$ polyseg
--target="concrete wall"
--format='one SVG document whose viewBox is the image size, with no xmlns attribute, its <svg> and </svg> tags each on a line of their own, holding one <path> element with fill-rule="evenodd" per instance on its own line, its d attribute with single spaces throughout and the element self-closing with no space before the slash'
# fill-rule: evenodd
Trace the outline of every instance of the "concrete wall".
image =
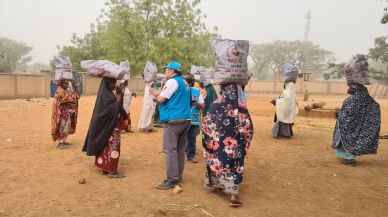
<svg viewBox="0 0 388 217">
<path fill-rule="evenodd" d="M 50 93 L 50 76 L 46 75 L 14 74 L 0 74 L 0 99 L 28 98 L 49 97 Z M 344 95 L 347 91 L 347 84 L 343 81 L 310 81 L 306 82 L 300 79 L 297 83 L 297 91 L 299 94 L 303 94 L 306 88 L 310 94 L 323 94 L 327 95 L 334 94 Z M 273 81 L 262 81 L 252 80 L 246 87 L 247 91 L 260 94 L 265 93 L 280 93 L 284 83 L 280 81 L 275 82 Z M 83 95 L 94 95 L 97 93 L 101 80 L 100 78 L 88 76 L 83 76 Z M 368 86 L 371 96 L 388 97 L 388 88 L 384 86 L 376 84 Z M 133 79 L 129 81 L 129 86 L 132 90 L 140 93 L 144 91 L 144 83 L 142 79 Z"/>
<path fill-rule="evenodd" d="M 297 91 L 299 94 L 303 94 L 306 88 L 310 94 L 338 95 L 346 95 L 348 87 L 345 81 L 307 81 L 299 80 L 296 85 L 297 87 Z M 274 82 L 276 81 L 258 81 L 252 80 L 245 89 L 248 91 L 254 93 L 280 93 L 284 84 L 280 81 Z M 388 87 L 381 85 L 377 84 L 373 84 L 368 86 L 369 91 L 372 96 L 388 97 Z"/>
<path fill-rule="evenodd" d="M 23 74 L 25 75 L 17 74 L 0 74 L 0 99 L 28 98 L 47 97 L 49 96 L 49 90 L 50 80 L 48 76 L 44 75 L 35 75 Z"/>
<path fill-rule="evenodd" d="M 93 77 L 89 76 L 85 76 L 84 78 L 83 76 L 83 95 L 95 95 L 97 92 L 99 88 L 101 80 L 101 78 Z"/>
<path fill-rule="evenodd" d="M 0 74 L 0 99 L 10 99 L 18 97 L 16 95 L 17 90 L 16 89 L 16 82 L 17 84 L 16 76 L 12 75 L 4 74 Z"/>
</svg>

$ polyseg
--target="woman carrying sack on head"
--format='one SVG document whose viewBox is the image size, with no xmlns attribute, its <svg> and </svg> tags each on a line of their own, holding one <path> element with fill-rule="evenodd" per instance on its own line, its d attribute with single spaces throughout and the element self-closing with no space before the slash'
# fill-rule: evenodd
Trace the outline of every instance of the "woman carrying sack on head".
<svg viewBox="0 0 388 217">
<path fill-rule="evenodd" d="M 345 66 L 345 75 L 348 86 L 348 93 L 350 95 L 343 103 L 342 108 L 336 113 L 337 119 L 335 129 L 333 135 L 333 142 L 332 146 L 336 151 L 336 156 L 341 159 L 343 164 L 348 165 L 355 165 L 357 156 L 372 154 L 376 154 L 378 149 L 380 128 L 381 124 L 381 113 L 379 104 L 370 96 L 368 90 L 365 85 L 369 84 L 368 75 L 368 64 L 367 57 L 363 55 L 356 55 L 349 64 Z"/>
<path fill-rule="evenodd" d="M 52 124 L 52 128 L 51 133 L 53 140 L 58 142 L 57 146 L 59 149 L 63 149 L 70 144 L 66 141 L 68 136 L 75 133 L 76 129 L 78 112 L 78 101 L 80 97 L 78 93 L 75 89 L 72 82 L 73 77 L 72 70 L 72 65 L 68 57 L 55 57 L 54 62 L 56 68 L 55 71 L 55 77 L 57 85 L 57 89 L 54 98 L 52 110 L 52 116 L 51 120 Z"/>
<path fill-rule="evenodd" d="M 121 138 L 120 133 L 120 118 L 127 115 L 121 104 L 121 95 L 116 93 L 116 80 L 112 78 L 108 78 L 104 77 L 101 82 L 89 128 L 83 149 L 83 151 L 87 153 L 88 156 L 95 156 L 95 166 L 100 169 L 104 175 L 107 175 L 112 178 L 121 178 L 125 176 L 118 174 L 118 162 L 119 164 Z"/>
</svg>

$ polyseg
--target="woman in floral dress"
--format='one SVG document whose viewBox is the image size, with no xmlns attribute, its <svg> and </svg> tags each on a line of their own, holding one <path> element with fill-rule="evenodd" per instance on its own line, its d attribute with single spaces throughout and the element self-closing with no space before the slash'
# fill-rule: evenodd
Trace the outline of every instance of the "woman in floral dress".
<svg viewBox="0 0 388 217">
<path fill-rule="evenodd" d="M 202 129 L 204 136 L 204 145 L 207 170 L 205 181 L 206 188 L 210 190 L 221 189 L 230 196 L 231 207 L 237 207 L 242 204 L 239 198 L 239 188 L 243 180 L 244 164 L 245 157 L 252 140 L 253 134 L 253 125 L 248 111 L 246 107 L 245 99 L 243 89 L 236 84 L 221 85 L 221 96 L 211 106 L 209 111 L 203 121 Z"/>
<path fill-rule="evenodd" d="M 58 80 L 56 93 L 54 97 L 52 112 L 52 117 L 51 121 L 52 123 L 52 127 L 51 134 L 54 141 L 58 141 L 57 148 L 62 149 L 70 144 L 66 142 L 68 135 L 74 134 L 76 130 L 77 121 L 78 107 L 79 94 L 75 90 L 70 80 Z"/>
</svg>

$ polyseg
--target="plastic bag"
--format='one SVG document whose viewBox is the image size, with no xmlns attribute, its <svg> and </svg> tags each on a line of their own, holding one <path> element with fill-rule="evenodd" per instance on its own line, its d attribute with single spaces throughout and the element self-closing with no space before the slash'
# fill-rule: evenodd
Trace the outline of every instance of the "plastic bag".
<svg viewBox="0 0 388 217">
<path fill-rule="evenodd" d="M 128 61 L 124 61 L 119 64 L 121 65 L 118 65 L 110 61 L 106 60 L 84 60 L 86 61 L 81 61 L 81 67 L 86 70 L 87 70 L 88 74 L 91 75 L 101 77 L 107 77 L 116 79 L 120 80 L 124 78 L 125 75 L 129 73 L 130 69 L 129 63 Z"/>
</svg>

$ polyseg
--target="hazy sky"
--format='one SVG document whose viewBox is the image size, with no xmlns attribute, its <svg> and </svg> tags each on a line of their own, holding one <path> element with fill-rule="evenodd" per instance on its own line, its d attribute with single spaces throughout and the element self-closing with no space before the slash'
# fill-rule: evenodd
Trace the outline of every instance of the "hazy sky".
<svg viewBox="0 0 388 217">
<path fill-rule="evenodd" d="M 305 24 L 304 15 L 309 9 L 312 13 L 312 26 L 310 39 L 325 48 L 334 52 L 339 60 L 346 60 L 356 53 L 366 53 L 368 48 L 372 47 L 374 38 L 388 34 L 388 27 L 379 23 L 383 11 L 384 3 L 380 0 L 202 0 L 201 8 L 207 15 L 206 22 L 209 28 L 217 26 L 221 35 L 226 38 L 237 39 L 245 39 L 259 43 L 280 40 L 302 40 L 304 36 L 304 28 Z M 56 46 L 67 44 L 73 33 L 83 34 L 89 31 L 90 24 L 96 20 L 106 0 L 0 0 L 0 37 L 7 37 L 26 42 L 34 48 L 32 54 L 34 61 L 47 62 L 57 51 Z"/>
</svg>

